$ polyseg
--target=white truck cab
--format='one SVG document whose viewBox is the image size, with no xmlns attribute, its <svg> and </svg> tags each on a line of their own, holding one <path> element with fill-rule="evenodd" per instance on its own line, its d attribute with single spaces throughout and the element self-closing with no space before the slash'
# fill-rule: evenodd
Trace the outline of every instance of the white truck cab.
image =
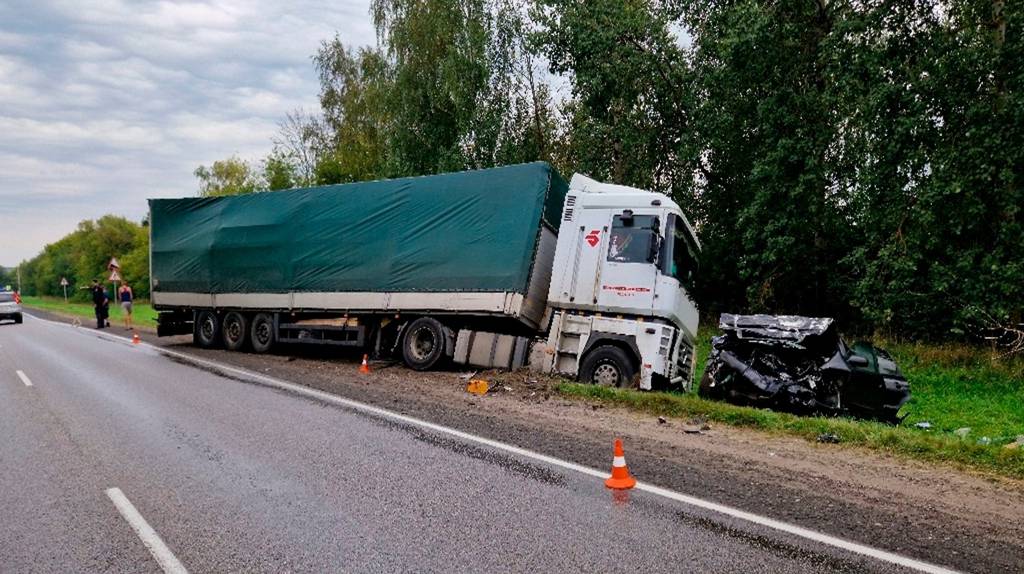
<svg viewBox="0 0 1024 574">
<path fill-rule="evenodd" d="M 577 173 L 570 182 L 559 231 L 548 298 L 551 321 L 542 369 L 601 384 L 625 386 L 638 379 L 639 388 L 670 387 L 689 389 L 692 382 L 698 312 L 689 291 L 695 276 L 700 247 L 692 228 L 678 205 L 664 194 L 599 182 Z"/>
</svg>

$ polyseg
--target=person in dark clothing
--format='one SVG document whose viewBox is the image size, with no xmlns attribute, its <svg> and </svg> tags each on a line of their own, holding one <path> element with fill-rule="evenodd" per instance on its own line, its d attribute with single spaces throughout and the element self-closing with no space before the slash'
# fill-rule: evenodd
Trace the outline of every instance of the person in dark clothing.
<svg viewBox="0 0 1024 574">
<path fill-rule="evenodd" d="M 97 323 L 97 329 L 102 329 L 106 327 L 107 319 L 107 313 L 109 302 L 105 290 L 97 280 L 93 280 L 93 285 L 91 289 Z"/>
</svg>

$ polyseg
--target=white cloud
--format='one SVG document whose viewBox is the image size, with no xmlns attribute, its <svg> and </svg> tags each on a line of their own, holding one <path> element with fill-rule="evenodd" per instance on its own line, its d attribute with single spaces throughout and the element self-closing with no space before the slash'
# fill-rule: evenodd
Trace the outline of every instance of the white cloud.
<svg viewBox="0 0 1024 574">
<path fill-rule="evenodd" d="M 21 34 L 10 31 L 0 30 L 0 48 L 21 48 L 26 47 L 32 43 L 32 38 L 24 34 Z"/>
<path fill-rule="evenodd" d="M 366 0 L 269 2 L 263 0 L 165 1 L 91 0 L 86 6 L 77 0 L 9 0 L 0 4 L 0 265 L 12 265 L 74 229 L 78 221 L 114 212 L 139 220 L 146 211 L 145 198 L 194 195 L 196 188 L 193 169 L 233 154 L 254 160 L 269 152 L 277 125 L 287 112 L 297 108 L 317 109 L 318 84 L 310 59 L 321 43 L 337 34 L 347 43 L 361 45 L 375 42 Z"/>
<path fill-rule="evenodd" d="M 122 52 L 109 46 L 102 45 L 93 41 L 72 39 L 64 43 L 64 50 L 67 56 L 71 60 L 87 60 L 110 59 L 118 57 Z"/>
</svg>

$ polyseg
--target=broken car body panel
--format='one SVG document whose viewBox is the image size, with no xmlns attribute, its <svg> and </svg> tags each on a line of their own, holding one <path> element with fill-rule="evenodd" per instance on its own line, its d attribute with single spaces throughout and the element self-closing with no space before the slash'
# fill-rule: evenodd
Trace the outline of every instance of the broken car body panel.
<svg viewBox="0 0 1024 574">
<path fill-rule="evenodd" d="M 910 397 L 908 383 L 888 353 L 867 343 L 859 342 L 850 347 L 839 337 L 832 319 L 794 316 L 748 315 L 722 314 L 719 326 L 724 334 L 712 340 L 712 349 L 700 388 L 701 396 L 743 405 L 757 406 L 803 414 L 850 415 L 895 423 L 899 421 L 898 411 Z"/>
</svg>

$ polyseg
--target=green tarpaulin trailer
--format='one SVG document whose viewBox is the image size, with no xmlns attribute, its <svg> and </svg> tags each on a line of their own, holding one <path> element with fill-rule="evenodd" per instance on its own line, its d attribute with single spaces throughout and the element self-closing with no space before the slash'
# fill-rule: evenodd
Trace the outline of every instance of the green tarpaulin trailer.
<svg viewBox="0 0 1024 574">
<path fill-rule="evenodd" d="M 152 300 L 157 309 L 256 309 L 280 311 L 386 312 L 407 310 L 511 316 L 534 328 L 543 316 L 562 207 L 568 186 L 549 164 L 541 162 L 468 172 L 212 198 L 150 199 Z"/>
</svg>

